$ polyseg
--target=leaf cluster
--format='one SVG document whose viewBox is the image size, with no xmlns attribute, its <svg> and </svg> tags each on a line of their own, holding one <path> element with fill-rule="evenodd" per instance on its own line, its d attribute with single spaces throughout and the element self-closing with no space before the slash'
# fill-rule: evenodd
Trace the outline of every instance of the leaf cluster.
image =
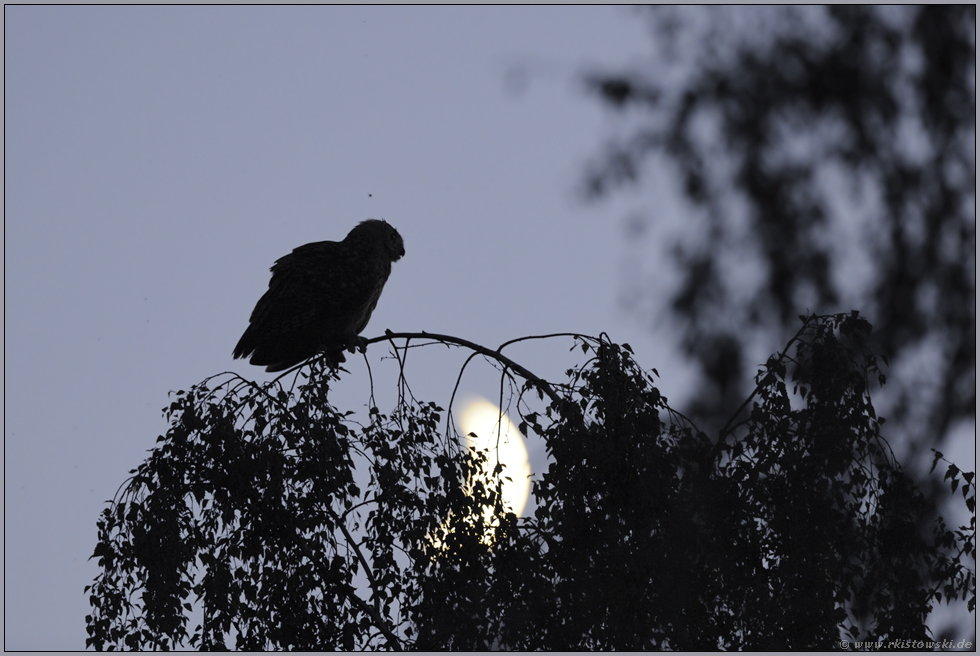
<svg viewBox="0 0 980 656">
<path fill-rule="evenodd" d="M 469 463 L 467 456 L 454 457 L 438 431 L 442 409 L 434 404 L 401 404 L 388 416 L 371 407 L 368 424 L 361 426 L 329 404 L 327 394 L 334 374 L 317 362 L 296 390 L 286 390 L 278 380 L 262 386 L 234 375 L 223 375 L 176 393 L 165 414 L 172 426 L 98 520 L 99 541 L 94 554 L 103 572 L 88 589 L 94 612 L 88 617 L 89 645 L 98 648 L 161 648 L 314 649 L 399 648 L 398 626 L 387 620 L 413 583 L 417 565 L 427 563 L 427 541 L 449 509 L 459 505 L 458 468 Z M 200 624 L 189 630 L 191 614 L 197 615 Z M 366 585 L 370 593 L 364 599 L 357 590 Z"/>
<path fill-rule="evenodd" d="M 732 401 L 725 393 L 742 373 L 744 353 L 755 338 L 791 328 L 800 306 L 827 313 L 854 299 L 874 317 L 880 350 L 894 360 L 929 349 L 936 387 L 924 393 L 922 379 L 898 381 L 892 420 L 918 438 L 942 438 L 953 423 L 975 415 L 976 330 L 975 101 L 975 5 L 894 7 L 838 6 L 827 7 L 655 8 L 639 15 L 649 20 L 659 52 L 647 64 L 588 74 L 583 81 L 602 103 L 624 115 L 628 135 L 611 143 L 586 177 L 589 196 L 606 196 L 625 185 L 641 183 L 650 163 L 666 164 L 657 173 L 675 173 L 680 190 L 691 204 L 697 239 L 670 238 L 664 252 L 680 279 L 667 306 L 655 311 L 675 317 L 685 328 L 682 346 L 721 393 L 719 400 L 701 399 L 703 416 Z M 751 267 L 759 276 L 734 275 L 735 264 Z M 635 297 L 648 297 L 643 280 L 638 277 Z M 651 211 L 649 222 L 663 220 Z"/>
<path fill-rule="evenodd" d="M 330 405 L 327 396 L 336 374 L 317 362 L 302 370 L 303 382 L 288 389 L 278 380 L 261 386 L 228 373 L 177 393 L 166 412 L 171 428 L 98 519 L 100 574 L 90 587 L 89 645 L 96 648 L 383 649 L 828 649 L 841 640 L 927 639 L 926 615 L 938 603 L 975 599 L 975 522 L 951 531 L 940 517 L 930 535 L 918 529 L 930 509 L 883 439 L 870 396 L 871 384 L 885 382 L 868 342 L 871 325 L 856 314 L 803 317 L 802 329 L 756 374 L 757 387 L 718 435 L 709 436 L 671 407 L 628 347 L 605 338 L 574 337 L 586 360 L 568 370 L 565 384 L 550 384 L 521 367 L 520 428 L 545 440 L 549 466 L 533 480 L 534 514 L 520 519 L 503 507 L 499 478 L 484 473 L 485 452 L 461 448 L 454 426 L 443 427 L 441 407 L 413 399 L 401 377 L 397 404 L 387 415 L 370 405 L 366 424 Z M 950 464 L 945 478 L 975 513 L 975 476 Z M 415 336 L 387 335 L 401 358 Z M 533 389 L 544 407 L 534 411 L 521 399 Z M 497 364 L 513 373 L 513 361 L 501 355 Z M 487 359 L 501 352 L 478 347 Z"/>
</svg>

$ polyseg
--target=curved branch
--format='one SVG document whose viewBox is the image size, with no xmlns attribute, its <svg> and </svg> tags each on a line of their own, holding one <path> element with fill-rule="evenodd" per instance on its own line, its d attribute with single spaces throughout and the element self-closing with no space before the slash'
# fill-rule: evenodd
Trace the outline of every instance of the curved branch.
<svg viewBox="0 0 980 656">
<path fill-rule="evenodd" d="M 511 369 L 533 384 L 550 398 L 557 407 L 561 406 L 562 399 L 548 382 L 534 374 L 524 367 L 501 353 L 501 349 L 505 346 L 519 340 L 513 340 L 502 345 L 495 351 L 470 341 L 452 336 L 425 332 L 411 333 L 396 333 L 387 330 L 385 335 L 366 340 L 365 345 L 383 341 L 391 341 L 397 338 L 406 338 L 406 343 L 412 339 L 429 339 L 448 344 L 453 344 L 471 349 L 475 352 L 496 360 L 505 366 Z"/>
<path fill-rule="evenodd" d="M 365 574 L 374 593 L 374 597 L 377 608 L 377 603 L 381 596 L 372 570 L 362 553 L 357 543 L 346 527 L 345 523 L 339 518 L 332 508 L 327 507 L 327 510 L 348 541 L 349 546 L 353 549 L 365 572 Z"/>
<path fill-rule="evenodd" d="M 379 631 L 385 636 L 391 649 L 395 651 L 402 651 L 401 643 L 381 616 L 379 610 L 371 606 L 358 596 L 348 586 L 344 585 L 341 587 L 349 601 L 372 618 Z M 297 531 L 297 540 L 298 546 L 320 572 L 320 576 L 327 582 L 333 577 L 316 556 L 306 541 L 305 537 Z M 355 547 L 355 551 L 360 557 L 360 552 Z M 341 528 L 344 524 L 340 523 Z"/>
<path fill-rule="evenodd" d="M 602 340 L 591 336 L 577 333 L 553 333 L 551 334 L 527 336 L 513 339 L 503 343 L 497 350 L 501 350 L 505 347 L 512 344 L 527 341 L 541 339 L 547 339 L 557 337 L 569 337 L 598 341 Z"/>
<path fill-rule="evenodd" d="M 715 445 L 719 448 L 724 441 L 728 434 L 734 427 L 736 421 L 741 413 L 748 405 L 757 394 L 761 391 L 765 384 L 766 378 L 764 377 L 757 385 L 752 392 L 743 402 L 720 431 L 718 440 Z M 782 361 L 786 359 L 787 353 L 794 342 L 798 340 L 813 320 L 819 318 L 817 315 L 810 315 L 804 320 L 803 325 L 795 335 L 789 340 L 784 348 L 778 355 L 778 361 Z"/>
<path fill-rule="evenodd" d="M 450 432 L 451 427 L 454 426 L 452 419 L 453 417 L 453 406 L 466 368 L 473 358 L 480 354 L 477 353 L 472 353 L 467 358 L 462 365 L 452 392 L 447 409 L 447 420 L 446 435 L 447 439 L 451 439 Z"/>
</svg>

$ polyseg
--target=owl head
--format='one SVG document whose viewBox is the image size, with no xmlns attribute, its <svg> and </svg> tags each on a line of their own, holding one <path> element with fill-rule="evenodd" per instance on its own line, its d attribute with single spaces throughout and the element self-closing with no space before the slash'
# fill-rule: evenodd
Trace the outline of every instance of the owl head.
<svg viewBox="0 0 980 656">
<path fill-rule="evenodd" d="M 380 247 L 392 262 L 399 260 L 405 253 L 403 239 L 396 229 L 383 220 L 368 219 L 363 221 L 353 228 L 345 239 L 346 242 L 358 242 L 367 243 L 376 248 Z"/>
</svg>

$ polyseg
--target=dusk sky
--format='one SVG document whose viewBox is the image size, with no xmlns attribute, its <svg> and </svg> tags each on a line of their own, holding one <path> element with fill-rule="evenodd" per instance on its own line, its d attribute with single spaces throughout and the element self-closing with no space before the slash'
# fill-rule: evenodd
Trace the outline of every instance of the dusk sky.
<svg viewBox="0 0 980 656">
<path fill-rule="evenodd" d="M 584 205 L 576 192 L 585 165 L 611 130 L 612 120 L 578 85 L 576 75 L 589 67 L 623 63 L 649 50 L 643 23 L 621 8 L 151 8 L 5 7 L 5 646 L 9 649 L 76 649 L 84 646 L 87 603 L 83 590 L 97 573 L 93 553 L 97 515 L 167 427 L 161 414 L 170 390 L 185 389 L 209 375 L 229 370 L 264 380 L 270 375 L 230 356 L 277 258 L 310 241 L 338 240 L 364 218 L 385 218 L 402 233 L 406 246 L 364 335 L 421 330 L 451 334 L 494 348 L 512 337 L 555 332 L 609 333 L 613 340 L 631 342 L 645 366 L 659 368 L 669 397 L 686 379 L 668 345 L 616 302 L 625 240 L 623 205 Z M 446 404 L 464 354 L 449 362 L 433 348 L 415 354 L 415 381 L 433 401 Z M 567 340 L 511 349 L 511 356 L 557 380 L 576 360 Z M 357 410 L 364 406 L 363 360 L 352 359 L 349 389 L 337 383 L 336 405 Z M 464 394 L 495 398 L 497 375 L 473 366 Z M 374 367 L 388 351 L 378 344 L 368 351 Z"/>
<path fill-rule="evenodd" d="M 89 606 L 83 590 L 98 572 L 92 559 L 98 514 L 167 427 L 161 412 L 171 390 L 186 389 L 210 375 L 229 370 L 264 381 L 274 376 L 230 356 L 276 260 L 307 241 L 341 240 L 359 220 L 383 217 L 404 237 L 406 254 L 394 269 L 364 336 L 423 330 L 457 336 L 492 348 L 517 337 L 562 332 L 600 334 L 631 344 L 641 365 L 660 371 L 660 390 L 677 406 L 690 391 L 693 378 L 666 323 L 653 325 L 624 309 L 619 297 L 630 258 L 644 257 L 629 248 L 627 221 L 636 197 L 586 204 L 578 192 L 585 168 L 619 124 L 579 83 L 582 72 L 633 63 L 652 51 L 645 23 L 627 9 L 607 7 L 462 8 L 258 7 L 5 7 L 5 466 L 5 648 L 15 650 L 82 649 Z M 466 352 L 431 347 L 412 353 L 411 381 L 417 396 L 446 405 Z M 562 381 L 567 368 L 580 363 L 569 339 L 513 346 L 507 353 L 542 377 Z M 351 374 L 331 388 L 336 406 L 361 411 L 368 399 L 363 358 L 348 357 Z M 460 395 L 496 398 L 499 373 L 478 363 L 464 380 Z M 368 349 L 376 388 L 392 389 L 396 381 L 386 345 Z M 654 185 L 655 208 L 666 223 L 678 216 L 679 199 Z M 542 444 L 529 443 L 532 472 L 544 462 Z"/>
</svg>

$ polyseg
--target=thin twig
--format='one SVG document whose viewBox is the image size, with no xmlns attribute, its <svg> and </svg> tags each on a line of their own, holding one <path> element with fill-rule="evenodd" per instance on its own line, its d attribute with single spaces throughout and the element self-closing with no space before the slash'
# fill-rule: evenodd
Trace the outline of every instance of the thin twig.
<svg viewBox="0 0 980 656">
<path fill-rule="evenodd" d="M 499 349 L 495 351 L 465 339 L 439 334 L 423 332 L 416 333 L 398 333 L 388 332 L 385 336 L 381 336 L 367 340 L 365 344 L 403 338 L 407 340 L 416 339 L 430 339 L 445 343 L 454 344 L 467 348 L 491 358 L 512 369 L 526 379 L 532 382 L 543 392 L 549 396 L 556 405 L 560 406 L 562 400 L 548 382 L 532 373 L 527 369 L 501 353 Z"/>
<path fill-rule="evenodd" d="M 720 431 L 718 440 L 716 446 L 721 444 L 727 436 L 734 423 L 742 412 L 765 385 L 767 377 L 763 377 L 752 392 L 743 402 Z M 783 351 L 778 354 L 778 361 L 782 361 L 786 358 L 786 354 L 794 342 L 797 341 L 816 316 L 809 316 L 804 321 L 803 325 L 800 329 L 787 343 Z"/>
</svg>

